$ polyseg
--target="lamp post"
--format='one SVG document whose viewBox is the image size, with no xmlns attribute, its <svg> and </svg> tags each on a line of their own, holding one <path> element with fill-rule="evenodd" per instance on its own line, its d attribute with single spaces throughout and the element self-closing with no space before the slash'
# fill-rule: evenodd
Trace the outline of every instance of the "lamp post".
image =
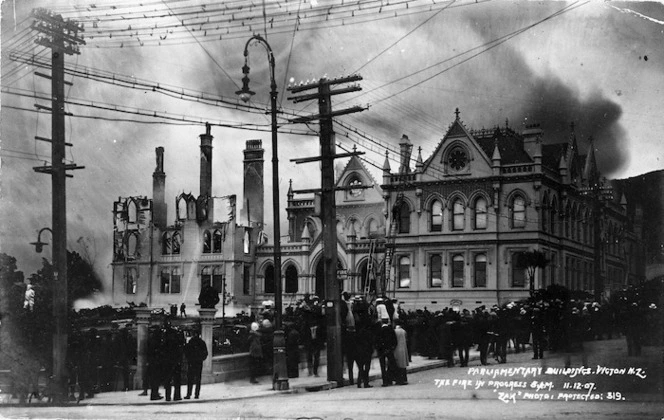
<svg viewBox="0 0 664 420">
<path fill-rule="evenodd" d="M 41 253 L 43 249 L 43 245 L 44 246 L 49 244 L 46 242 L 42 242 L 41 240 L 41 236 L 42 232 L 47 231 L 51 232 L 51 234 L 53 234 L 52 230 L 50 228 L 46 227 L 41 229 L 38 233 L 38 238 L 36 242 L 31 242 L 30 245 L 34 245 L 37 253 Z"/>
<path fill-rule="evenodd" d="M 288 378 L 286 373 L 285 352 L 285 339 L 281 324 L 282 300 L 281 267 L 279 200 L 278 158 L 277 145 L 277 86 L 275 80 L 275 61 L 272 49 L 266 40 L 262 36 L 255 34 L 246 43 L 244 50 L 245 63 L 242 69 L 244 75 L 242 79 L 243 84 L 242 89 L 236 92 L 245 103 L 256 93 L 249 89 L 248 47 L 253 40 L 261 44 L 267 49 L 270 72 L 271 122 L 272 142 L 273 216 L 274 248 L 275 305 L 274 359 L 273 370 L 273 390 L 288 389 Z"/>
</svg>

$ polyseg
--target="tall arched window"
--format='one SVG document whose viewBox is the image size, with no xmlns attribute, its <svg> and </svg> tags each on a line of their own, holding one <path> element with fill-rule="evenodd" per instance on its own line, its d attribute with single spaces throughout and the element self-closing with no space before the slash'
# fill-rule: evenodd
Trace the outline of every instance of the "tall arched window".
<svg viewBox="0 0 664 420">
<path fill-rule="evenodd" d="M 133 267 L 126 268 L 125 277 L 126 282 L 125 283 L 125 294 L 136 294 L 137 288 L 137 268 Z"/>
<path fill-rule="evenodd" d="M 187 203 L 185 199 L 181 197 L 181 198 L 178 199 L 176 206 L 178 219 L 181 220 L 185 220 L 187 217 Z"/>
<path fill-rule="evenodd" d="M 368 225 L 368 233 L 369 237 L 373 237 L 374 235 L 378 234 L 378 228 L 379 228 L 377 220 L 372 218 L 369 222 Z"/>
<path fill-rule="evenodd" d="M 137 257 L 138 245 L 138 234 L 136 233 L 132 233 L 128 235 L 127 240 L 127 251 L 126 256 L 129 258 L 135 258 Z"/>
<path fill-rule="evenodd" d="M 224 293 L 224 282 L 223 267 L 221 266 L 215 266 L 212 273 L 212 285 L 215 290 L 220 293 Z"/>
<path fill-rule="evenodd" d="M 399 233 L 410 233 L 410 207 L 406 201 L 402 201 L 399 207 Z"/>
<path fill-rule="evenodd" d="M 172 254 L 180 254 L 180 251 L 181 237 L 179 232 L 174 232 L 172 236 Z"/>
<path fill-rule="evenodd" d="M 203 234 L 203 253 L 211 253 L 212 238 L 211 237 L 210 231 L 206 230 L 205 230 Z"/>
<path fill-rule="evenodd" d="M 128 202 L 127 207 L 127 218 L 128 223 L 136 223 L 137 219 L 137 206 L 134 200 L 131 198 Z"/>
<path fill-rule="evenodd" d="M 210 267 L 206 266 L 202 268 L 201 273 L 201 290 L 202 290 L 208 286 L 212 286 L 212 271 Z"/>
<path fill-rule="evenodd" d="M 438 232 L 442 231 L 443 219 L 443 206 L 441 200 L 434 200 L 431 206 L 431 232 Z"/>
<path fill-rule="evenodd" d="M 465 282 L 464 273 L 464 260 L 463 255 L 459 254 L 453 255 L 452 266 L 452 282 L 451 286 L 456 288 L 459 287 L 464 287 L 464 280 Z"/>
<path fill-rule="evenodd" d="M 487 271 L 486 267 L 487 259 L 486 254 L 478 254 L 475 256 L 474 267 L 474 287 L 486 287 L 487 279 Z"/>
<path fill-rule="evenodd" d="M 286 270 L 285 275 L 285 293 L 297 293 L 298 289 L 298 273 L 296 268 L 294 265 L 290 265 Z"/>
<path fill-rule="evenodd" d="M 442 287 L 442 258 L 441 254 L 432 254 L 430 257 L 429 269 L 430 279 L 430 287 L 435 287 L 439 288 Z"/>
<path fill-rule="evenodd" d="M 543 231 L 546 232 L 549 230 L 549 224 L 548 221 L 550 208 L 549 210 L 548 206 L 548 202 L 546 198 L 547 197 L 545 197 L 542 203 L 541 210 L 541 226 Z"/>
<path fill-rule="evenodd" d="M 171 253 L 171 237 L 169 232 L 164 232 L 162 236 L 162 255 L 170 255 Z"/>
<path fill-rule="evenodd" d="M 484 197 L 480 197 L 475 201 L 474 212 L 474 219 L 475 229 L 487 229 L 487 201 Z"/>
<path fill-rule="evenodd" d="M 409 288 L 411 283 L 410 272 L 410 258 L 405 256 L 399 259 L 399 288 Z"/>
<path fill-rule="evenodd" d="M 524 228 L 526 225 L 526 220 L 525 199 L 521 196 L 517 196 L 513 199 L 512 218 L 512 226 L 515 228 Z"/>
<path fill-rule="evenodd" d="M 264 293 L 268 294 L 269 293 L 275 293 L 275 278 L 274 280 L 275 272 L 274 267 L 271 265 L 266 268 L 264 276 L 265 276 L 264 281 Z"/>
<path fill-rule="evenodd" d="M 557 233 L 556 226 L 558 213 L 557 210 L 557 203 L 555 199 L 555 197 L 552 201 L 551 208 L 551 216 L 549 221 L 550 223 L 550 230 L 551 234 L 556 235 Z"/>
<path fill-rule="evenodd" d="M 461 199 L 456 199 L 453 203 L 452 210 L 453 208 L 453 215 L 452 230 L 463 230 L 465 226 L 465 211 L 463 203 Z"/>
<path fill-rule="evenodd" d="M 212 252 L 215 253 L 221 253 L 222 251 L 222 243 L 223 239 L 222 232 L 218 229 L 216 229 L 213 234 L 212 239 Z"/>
</svg>

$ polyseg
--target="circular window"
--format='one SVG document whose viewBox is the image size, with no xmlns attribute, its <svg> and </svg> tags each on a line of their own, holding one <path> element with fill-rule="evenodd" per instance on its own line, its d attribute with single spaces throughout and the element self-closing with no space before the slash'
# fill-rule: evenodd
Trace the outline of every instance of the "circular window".
<svg viewBox="0 0 664 420">
<path fill-rule="evenodd" d="M 349 194 L 353 197 L 357 197 L 361 195 L 363 191 L 363 189 L 361 188 L 363 184 L 362 184 L 361 180 L 360 180 L 356 178 L 349 182 L 348 186 L 351 187 L 350 191 L 349 189 Z M 359 187 L 357 188 L 352 188 L 353 187 Z"/>
<path fill-rule="evenodd" d="M 468 157 L 465 151 L 460 148 L 456 148 L 449 153 L 448 159 L 448 163 L 451 169 L 458 171 L 466 167 L 468 161 Z"/>
</svg>

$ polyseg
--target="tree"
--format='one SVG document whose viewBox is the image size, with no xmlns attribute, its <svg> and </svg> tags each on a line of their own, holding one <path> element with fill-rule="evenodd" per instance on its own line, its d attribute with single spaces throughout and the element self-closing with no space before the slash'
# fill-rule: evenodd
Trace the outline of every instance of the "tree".
<svg viewBox="0 0 664 420">
<path fill-rule="evenodd" d="M 535 289 L 535 275 L 538 268 L 544 268 L 548 265 L 549 261 L 544 253 L 538 250 L 533 250 L 520 253 L 517 262 L 517 269 L 525 269 L 530 283 L 529 286 L 531 296 L 534 295 Z"/>
</svg>

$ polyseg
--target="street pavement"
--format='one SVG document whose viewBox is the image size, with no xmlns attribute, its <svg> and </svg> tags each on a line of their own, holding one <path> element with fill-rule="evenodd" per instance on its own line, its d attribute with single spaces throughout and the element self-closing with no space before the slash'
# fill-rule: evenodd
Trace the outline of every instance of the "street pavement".
<svg viewBox="0 0 664 420">
<path fill-rule="evenodd" d="M 545 360 L 531 360 L 532 353 L 509 354 L 507 364 L 493 364 L 488 368 L 530 368 L 598 366 L 617 368 L 631 366 L 643 369 L 643 378 L 633 375 L 604 375 L 576 376 L 566 375 L 552 376 L 556 390 L 563 390 L 566 382 L 591 383 L 607 397 L 607 391 L 622 392 L 622 401 L 527 401 L 520 399 L 511 400 L 506 388 L 465 389 L 458 386 L 442 385 L 444 381 L 491 380 L 491 375 L 474 373 L 471 369 L 480 368 L 478 352 L 472 350 L 469 368 L 447 368 L 446 362 L 414 356 L 409 369 L 407 386 L 380 387 L 378 362 L 374 358 L 371 369 L 372 389 L 359 389 L 353 386 L 340 387 L 326 380 L 326 370 L 322 365 L 318 377 L 308 376 L 306 367 L 300 371 L 300 377 L 289 379 L 290 390 L 272 391 L 270 377 L 260 377 L 260 384 L 254 385 L 245 380 L 203 385 L 200 400 L 166 401 L 151 401 L 137 391 L 99 393 L 93 398 L 68 407 L 50 407 L 42 404 L 0 406 L 0 417 L 23 418 L 102 418 L 107 419 L 142 418 L 243 418 L 302 418 L 381 419 L 385 418 L 502 419 L 542 418 L 551 419 L 664 419 L 664 407 L 662 396 L 662 347 L 646 347 L 641 357 L 627 357 L 625 338 L 586 343 L 586 351 L 570 354 L 545 352 Z M 495 380 L 518 380 L 518 378 L 499 377 Z"/>
</svg>

